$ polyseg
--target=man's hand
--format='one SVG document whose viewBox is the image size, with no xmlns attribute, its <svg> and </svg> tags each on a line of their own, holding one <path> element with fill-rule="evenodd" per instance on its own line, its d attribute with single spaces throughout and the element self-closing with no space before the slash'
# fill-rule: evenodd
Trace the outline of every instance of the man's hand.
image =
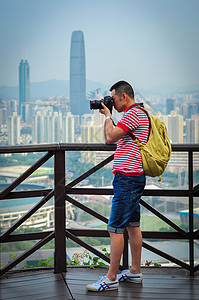
<svg viewBox="0 0 199 300">
<path fill-rule="evenodd" d="M 111 119 L 107 119 L 105 122 L 104 127 L 104 131 L 105 143 L 108 144 L 113 144 L 123 136 L 127 133 L 122 129 L 116 126 L 115 128 Z M 110 110 L 103 104 L 105 103 L 101 103 L 103 107 L 103 109 L 100 109 L 100 113 L 104 114 L 106 116 L 104 117 L 112 116 Z"/>
<path fill-rule="evenodd" d="M 104 108 L 99 110 L 101 114 L 103 114 L 107 117 L 108 116 L 112 116 L 112 115 L 109 109 L 105 106 L 103 102 L 101 102 L 101 104 L 103 107 Z"/>
</svg>

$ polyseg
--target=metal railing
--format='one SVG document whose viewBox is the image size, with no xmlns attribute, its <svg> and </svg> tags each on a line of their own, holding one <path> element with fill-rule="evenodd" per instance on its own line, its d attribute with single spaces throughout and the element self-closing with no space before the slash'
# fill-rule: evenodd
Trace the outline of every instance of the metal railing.
<svg viewBox="0 0 199 300">
<path fill-rule="evenodd" d="M 66 213 L 65 209 L 67 201 L 86 212 L 104 222 L 108 224 L 108 219 L 71 197 L 71 195 L 77 194 L 96 195 L 113 195 L 113 189 L 93 188 L 80 188 L 74 187 L 80 182 L 113 160 L 113 154 L 88 171 L 66 185 L 65 182 L 65 152 L 70 151 L 115 151 L 115 145 L 93 144 L 62 144 L 1 147 L 0 154 L 11 153 L 46 152 L 41 158 L 0 193 L 0 200 L 13 199 L 19 199 L 31 197 L 43 197 L 40 201 L 1 235 L 0 242 L 4 243 L 21 241 L 40 240 L 34 246 L 1 269 L 1 275 L 8 271 L 54 238 L 55 242 L 54 267 L 54 273 L 66 272 L 66 238 L 69 238 L 109 263 L 109 258 L 102 253 L 83 241 L 80 237 L 109 237 L 107 230 L 97 229 L 74 229 L 66 228 Z M 184 230 L 143 200 L 140 201 L 141 205 L 172 227 L 175 231 L 166 232 L 150 231 L 142 231 L 143 238 L 149 239 L 174 240 L 181 240 L 185 239 L 189 241 L 189 263 L 180 260 L 166 253 L 155 248 L 143 241 L 143 247 L 151 251 L 188 270 L 192 277 L 199 269 L 199 265 L 194 266 L 194 241 L 199 238 L 199 229 L 194 230 L 193 210 L 194 198 L 199 196 L 199 184 L 193 187 L 193 152 L 199 152 L 199 145 L 177 144 L 179 145 L 172 145 L 172 151 L 177 152 L 188 152 L 188 174 L 189 184 L 188 188 L 184 190 L 176 189 L 145 190 L 143 196 L 187 197 L 189 200 L 189 231 Z M 55 226 L 53 231 L 47 231 L 30 233 L 12 234 L 20 226 L 52 197 L 54 197 L 54 222 Z M 31 175 L 35 171 L 54 155 L 54 188 L 50 189 L 23 191 L 15 191 L 15 188 Z M 128 268 L 128 235 L 125 231 L 125 242 L 123 256 L 123 262 L 119 269 Z"/>
</svg>

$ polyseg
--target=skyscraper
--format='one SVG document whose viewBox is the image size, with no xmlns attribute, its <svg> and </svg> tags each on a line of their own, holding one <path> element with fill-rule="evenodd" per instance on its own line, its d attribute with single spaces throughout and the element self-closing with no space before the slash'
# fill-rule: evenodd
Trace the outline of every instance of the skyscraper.
<svg viewBox="0 0 199 300">
<path fill-rule="evenodd" d="M 12 112 L 14 113 L 10 116 L 9 115 L 8 124 L 8 141 L 9 145 L 15 145 L 20 144 L 20 117 L 18 116 L 16 112 Z"/>
<path fill-rule="evenodd" d="M 30 77 L 29 64 L 27 60 L 24 60 L 22 59 L 19 66 L 19 111 L 21 115 L 22 113 L 22 120 L 24 119 L 23 116 L 22 106 L 25 110 L 26 105 L 25 107 L 23 104 L 30 101 Z"/>
<path fill-rule="evenodd" d="M 73 115 L 83 115 L 84 113 L 88 113 L 89 109 L 88 101 L 86 101 L 86 82 L 85 59 L 85 54 L 84 39 L 83 32 L 81 31 L 74 31 L 73 30 L 71 39 L 70 60 L 70 110 Z"/>
</svg>

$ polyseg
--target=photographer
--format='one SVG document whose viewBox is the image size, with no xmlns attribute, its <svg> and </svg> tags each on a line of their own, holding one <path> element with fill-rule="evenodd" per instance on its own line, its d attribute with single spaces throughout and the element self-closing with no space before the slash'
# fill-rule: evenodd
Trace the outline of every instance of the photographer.
<svg viewBox="0 0 199 300">
<path fill-rule="evenodd" d="M 106 276 L 100 278 L 100 280 L 87 286 L 87 289 L 91 291 L 102 291 L 108 289 L 117 289 L 120 281 L 128 280 L 133 283 L 141 283 L 143 278 L 140 268 L 141 262 L 142 236 L 140 228 L 140 207 L 139 203 L 145 186 L 145 175 L 142 166 L 142 160 L 140 151 L 137 145 L 127 133 L 131 132 L 145 145 L 147 141 L 149 129 L 149 121 L 147 116 L 141 109 L 137 108 L 134 98 L 134 92 L 132 86 L 128 83 L 124 81 L 119 81 L 113 85 L 110 89 L 114 108 L 119 112 L 124 112 L 124 115 L 115 127 L 113 124 L 111 110 L 102 102 L 100 112 L 105 115 L 104 132 L 105 140 L 106 144 L 110 144 L 117 143 L 112 171 L 115 176 L 113 182 L 114 196 L 112 200 L 112 205 L 111 212 L 107 228 L 109 232 L 111 240 L 111 247 L 110 266 Z M 132 258 L 132 264 L 129 270 L 124 270 L 121 274 L 117 274 L 124 246 L 124 232 L 126 228 L 129 236 Z"/>
</svg>

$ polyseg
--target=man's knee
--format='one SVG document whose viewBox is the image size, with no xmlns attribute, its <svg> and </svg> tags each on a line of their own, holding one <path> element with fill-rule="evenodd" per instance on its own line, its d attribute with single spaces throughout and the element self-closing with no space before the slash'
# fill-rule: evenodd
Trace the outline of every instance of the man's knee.
<svg viewBox="0 0 199 300">
<path fill-rule="evenodd" d="M 111 237 L 118 237 L 119 238 L 123 236 L 123 233 L 115 232 L 109 231 L 110 238 Z"/>
<path fill-rule="evenodd" d="M 133 234 L 132 235 L 140 234 L 141 232 L 141 230 L 139 226 L 129 226 L 125 229 L 127 229 L 129 235 Z"/>
</svg>

